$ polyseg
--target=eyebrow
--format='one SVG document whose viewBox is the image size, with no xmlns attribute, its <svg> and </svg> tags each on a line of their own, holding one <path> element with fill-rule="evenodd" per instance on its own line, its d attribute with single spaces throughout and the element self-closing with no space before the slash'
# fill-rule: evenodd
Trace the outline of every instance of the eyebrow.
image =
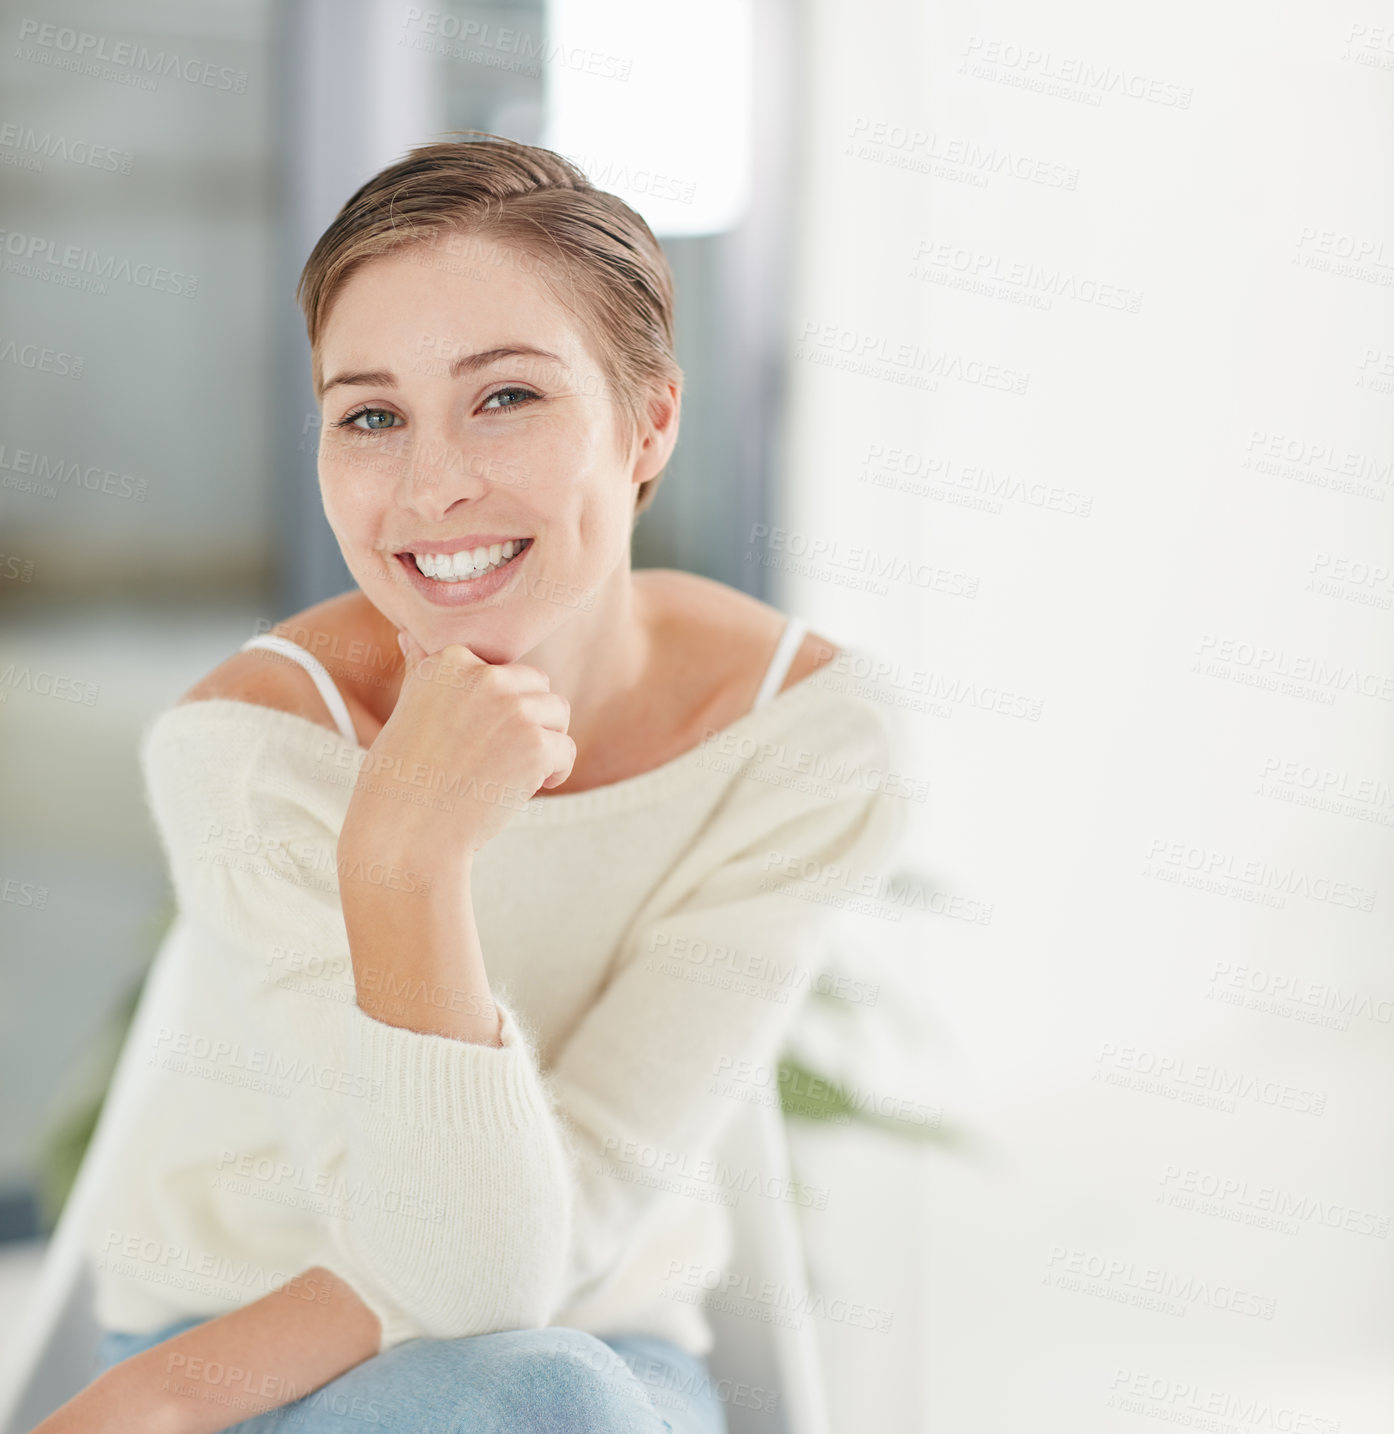
<svg viewBox="0 0 1394 1434">
<path fill-rule="evenodd" d="M 507 345 L 456 358 L 450 365 L 449 376 L 454 379 L 479 370 L 506 358 L 517 356 L 536 356 L 551 360 L 566 368 L 565 363 L 557 354 L 528 345 Z M 321 400 L 331 388 L 340 385 L 396 388 L 396 376 L 387 370 L 341 372 L 322 386 L 320 393 Z"/>
</svg>

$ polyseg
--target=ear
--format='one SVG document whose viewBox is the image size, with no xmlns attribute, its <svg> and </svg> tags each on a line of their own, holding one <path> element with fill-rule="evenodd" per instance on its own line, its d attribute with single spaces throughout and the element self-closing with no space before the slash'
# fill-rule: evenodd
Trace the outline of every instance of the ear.
<svg viewBox="0 0 1394 1434">
<path fill-rule="evenodd" d="M 649 395 L 645 408 L 645 416 L 638 429 L 639 441 L 631 480 L 636 489 L 662 471 L 669 459 L 677 441 L 681 404 L 681 385 L 674 381 L 670 381 Z"/>
</svg>

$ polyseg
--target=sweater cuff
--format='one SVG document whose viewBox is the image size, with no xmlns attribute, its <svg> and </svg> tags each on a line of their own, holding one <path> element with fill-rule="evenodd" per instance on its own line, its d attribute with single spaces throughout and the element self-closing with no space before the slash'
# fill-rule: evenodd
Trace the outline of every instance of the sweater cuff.
<svg viewBox="0 0 1394 1434">
<path fill-rule="evenodd" d="M 391 1301 L 367 1286 L 347 1268 L 334 1236 L 326 1232 L 326 1237 L 314 1263 L 328 1270 L 353 1290 L 360 1300 L 377 1318 L 381 1332 L 377 1354 L 383 1353 L 407 1340 L 421 1337 L 423 1332 L 413 1319 Z"/>
<path fill-rule="evenodd" d="M 413 1321 L 393 1305 L 354 1284 L 354 1288 L 359 1297 L 378 1319 L 381 1327 L 381 1337 L 377 1353 L 382 1354 L 408 1340 L 420 1337 L 422 1332 Z"/>
<path fill-rule="evenodd" d="M 517 1130 L 549 1118 L 550 1103 L 537 1069 L 531 1043 L 508 1007 L 496 1000 L 500 1020 L 499 1047 L 397 1027 L 378 1020 L 354 1005 L 349 1007 L 349 1062 L 373 1115 L 400 1124 L 450 1131 Z"/>
</svg>

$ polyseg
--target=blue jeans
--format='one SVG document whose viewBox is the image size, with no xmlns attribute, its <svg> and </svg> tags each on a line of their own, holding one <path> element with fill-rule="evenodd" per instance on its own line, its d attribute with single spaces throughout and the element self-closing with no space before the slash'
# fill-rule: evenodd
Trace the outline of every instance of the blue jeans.
<svg viewBox="0 0 1394 1434">
<path fill-rule="evenodd" d="M 705 1362 L 661 1338 L 641 1334 L 601 1337 L 560 1326 L 451 1339 L 412 1339 L 370 1358 L 310 1394 L 274 1410 L 225 1426 L 227 1434 L 490 1434 L 727 1434 L 724 1413 Z M 249 1391 L 235 1373 L 212 1367 L 198 1379 L 170 1379 L 179 1392 L 222 1404 L 232 1421 Z M 106 1330 L 98 1350 L 98 1372 L 203 1322 L 193 1317 L 143 1335 Z"/>
</svg>

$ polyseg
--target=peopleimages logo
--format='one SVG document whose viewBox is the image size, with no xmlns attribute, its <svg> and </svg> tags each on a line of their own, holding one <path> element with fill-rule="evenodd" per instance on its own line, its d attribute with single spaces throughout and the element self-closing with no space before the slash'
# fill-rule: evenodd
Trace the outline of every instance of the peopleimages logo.
<svg viewBox="0 0 1394 1434">
<path fill-rule="evenodd" d="M 978 78 L 1010 77 L 1021 81 L 1024 87 L 1065 98 L 1081 97 L 1098 106 L 1103 95 L 1115 95 L 1184 110 L 1190 108 L 1194 89 L 1108 63 L 1100 64 L 1076 55 L 1064 54 L 974 34 L 965 48 L 958 73 L 970 73 Z"/>
<path fill-rule="evenodd" d="M 1319 1018 L 1324 1014 L 1337 1029 L 1348 1029 L 1351 1017 L 1360 1016 L 1384 1025 L 1394 1023 L 1394 999 L 1373 997 L 1369 994 L 1244 964 L 1216 961 L 1211 975 L 1209 996 L 1231 1004 L 1245 1004 L 1248 1008 L 1298 1016 L 1315 1024 L 1328 1024 Z"/>
<path fill-rule="evenodd" d="M 963 281 L 964 286 L 985 285 L 978 291 L 1006 298 L 1018 290 L 1021 297 L 1042 301 L 1038 306 L 1049 309 L 1054 297 L 1064 297 L 1085 304 L 1137 314 L 1142 304 L 1143 293 L 1026 260 L 1010 260 L 996 254 L 948 241 L 921 239 L 912 258 L 911 277 L 945 283 L 950 277 Z"/>
<path fill-rule="evenodd" d="M 5 262 L 5 271 L 105 294 L 107 281 L 127 282 L 139 287 L 189 298 L 197 296 L 198 277 L 140 261 L 100 253 L 77 244 L 65 244 L 60 251 L 58 241 L 42 236 L 0 229 L 0 250 L 9 257 Z"/>
<path fill-rule="evenodd" d="M 1089 1250 L 1053 1245 L 1047 1260 L 1042 1283 L 1062 1289 L 1091 1294 L 1122 1303 L 1136 1304 L 1170 1314 L 1184 1314 L 1188 1307 L 1201 1307 L 1271 1321 L 1276 1313 L 1276 1298 L 1241 1289 L 1222 1281 L 1213 1281 Z"/>
<path fill-rule="evenodd" d="M 114 41 L 106 36 L 27 18 L 20 21 L 19 40 L 32 42 L 27 49 L 21 43 L 15 57 L 61 69 L 130 84 L 149 91 L 157 88 L 158 78 L 171 76 L 209 88 L 245 94 L 249 74 L 162 50 L 152 52 L 147 46 L 127 41 Z"/>
<path fill-rule="evenodd" d="M 273 1093 L 285 1097 L 295 1086 L 375 1101 L 382 1100 L 383 1082 L 358 1073 L 315 1064 L 298 1053 L 288 1057 L 277 1051 L 259 1046 L 244 1047 L 241 1042 L 161 1025 L 152 1045 L 148 1063 L 164 1069 L 211 1078 L 229 1084 L 243 1084 L 240 1080 L 227 1077 L 244 1076 L 281 1084 Z"/>
<path fill-rule="evenodd" d="M 1173 880 L 1173 884 L 1188 885 L 1282 909 L 1289 896 L 1368 913 L 1373 910 L 1379 890 L 1339 880 L 1323 874 L 1315 875 L 1290 865 L 1280 865 L 1258 857 L 1244 858 L 1196 843 L 1158 838 L 1153 839 L 1145 856 L 1149 866 L 1142 874 Z"/>
<path fill-rule="evenodd" d="M 1316 1117 L 1324 1115 L 1327 1094 L 1207 1062 L 1195 1062 L 1183 1057 L 1105 1041 L 1096 1062 L 1093 1080 L 1232 1114 L 1238 1100 L 1252 1100 L 1261 1105 Z"/>
<path fill-rule="evenodd" d="M 1202 1203 L 1207 1201 L 1218 1207 L 1230 1204 L 1243 1216 L 1268 1216 L 1274 1221 L 1303 1221 L 1350 1233 L 1386 1239 L 1390 1228 L 1390 1217 L 1340 1203 L 1292 1192 L 1273 1185 L 1253 1186 L 1249 1180 L 1171 1163 L 1167 1165 L 1160 1179 L 1162 1203 L 1212 1213 Z M 1178 1199 L 1185 1196 L 1188 1203 Z"/>
<path fill-rule="evenodd" d="M 297 1276 L 294 1272 L 240 1258 L 233 1258 L 140 1233 L 108 1229 L 103 1242 L 101 1267 L 134 1275 L 144 1281 L 194 1289 L 255 1289 L 268 1293 L 278 1288 L 310 1302 L 329 1303 L 330 1289 L 327 1283 Z"/>
<path fill-rule="evenodd" d="M 860 545 L 846 546 L 836 538 L 814 535 L 757 522 L 749 528 L 747 560 L 815 576 L 866 578 L 884 595 L 890 581 L 922 589 L 970 599 L 977 597 L 979 577 Z"/>
<path fill-rule="evenodd" d="M 929 779 L 905 775 L 878 765 L 844 757 L 832 758 L 820 750 L 793 746 L 782 740 L 753 737 L 707 726 L 703 730 L 701 750 L 733 759 L 732 770 L 741 770 L 734 762 L 754 764 L 746 774 L 759 778 L 763 766 L 772 766 L 775 775 L 790 774 L 809 777 L 826 785 L 830 796 L 850 787 L 871 793 L 879 792 L 919 803 L 928 801 Z"/>
<path fill-rule="evenodd" d="M 44 669 L 33 670 L 29 665 L 11 662 L 0 670 L 0 703 L 7 701 L 10 691 L 26 691 L 92 707 L 98 701 L 100 686 Z"/>
<path fill-rule="evenodd" d="M 0 443 L 0 487 L 32 492 L 44 497 L 58 496 L 59 484 L 111 496 L 144 503 L 148 494 L 149 480 L 63 457 L 57 457 Z"/>
<path fill-rule="evenodd" d="M 0 124 L 0 151 L 9 151 L 0 155 L 0 162 L 10 163 L 23 168 L 42 170 L 46 160 L 52 159 L 125 175 L 131 174 L 135 156 L 128 151 L 114 150 L 82 140 L 71 140 L 67 136 L 49 131 L 40 132 L 12 121 Z"/>
<path fill-rule="evenodd" d="M 985 184 L 990 176 L 1000 176 L 1071 191 L 1077 188 L 1080 170 L 965 137 L 947 136 L 928 128 L 859 116 L 853 120 L 843 152 L 857 158 L 885 161 L 892 156 L 899 162 L 894 166 L 921 170 L 935 163 L 959 166 Z"/>
<path fill-rule="evenodd" d="M 755 1281 L 751 1276 L 732 1269 L 717 1269 L 675 1259 L 668 1262 L 663 1293 L 682 1300 L 684 1292 L 696 1298 L 685 1300 L 770 1323 L 798 1329 L 807 1315 L 879 1333 L 890 1333 L 895 1312 L 822 1292 L 811 1293 L 775 1280 Z"/>
<path fill-rule="evenodd" d="M 1190 1378 L 1184 1379 L 1119 1367 L 1112 1376 L 1107 1406 L 1177 1425 L 1227 1434 L 1240 1434 L 1239 1425 L 1285 1434 L 1340 1434 L 1341 1420 L 1318 1416 L 1305 1409 L 1266 1397 L 1251 1396 L 1209 1387 Z"/>
<path fill-rule="evenodd" d="M 836 366 L 866 372 L 873 376 L 890 376 L 901 382 L 913 379 L 935 384 L 942 379 L 1022 395 L 1027 392 L 1032 374 L 947 350 L 936 351 L 913 342 L 895 343 L 884 336 L 835 324 L 809 320 L 803 324 L 795 357 L 834 362 Z"/>
</svg>

